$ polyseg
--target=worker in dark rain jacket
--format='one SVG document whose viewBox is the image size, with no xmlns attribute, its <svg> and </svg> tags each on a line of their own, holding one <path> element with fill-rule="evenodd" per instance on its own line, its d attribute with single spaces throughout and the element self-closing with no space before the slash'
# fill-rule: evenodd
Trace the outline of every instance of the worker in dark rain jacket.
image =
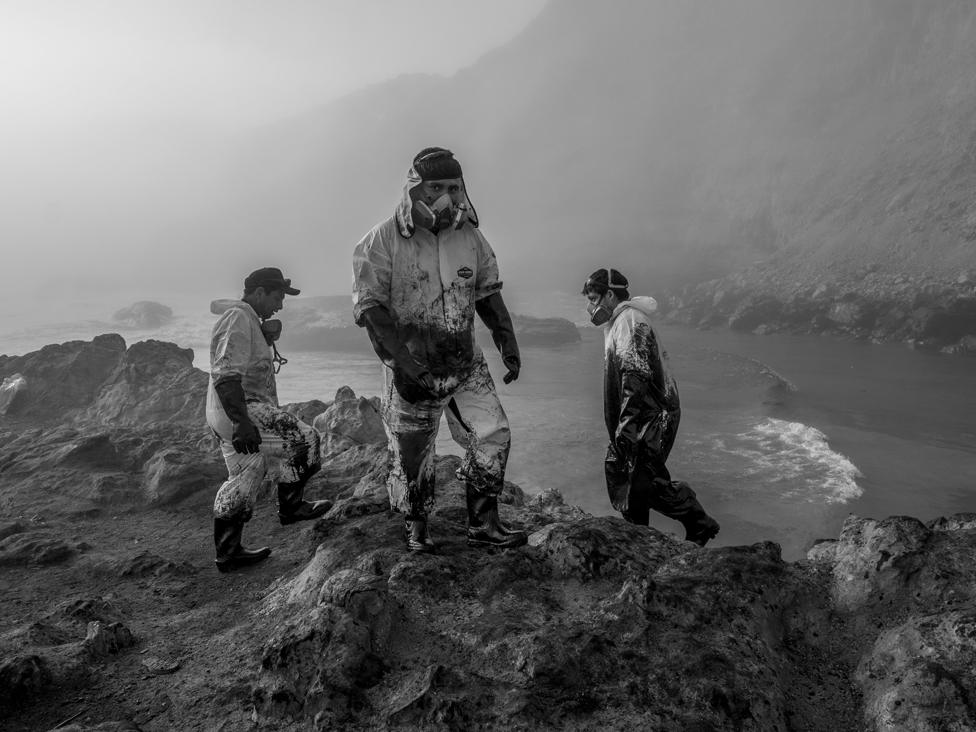
<svg viewBox="0 0 976 732">
<path fill-rule="evenodd" d="M 627 279 L 619 271 L 607 268 L 596 271 L 585 281 L 582 293 L 586 296 L 591 323 L 605 328 L 604 410 L 610 440 L 605 461 L 607 488 L 612 505 L 628 521 L 645 526 L 649 524 L 649 510 L 653 509 L 683 524 L 687 540 L 703 546 L 719 532 L 719 524 L 706 513 L 688 483 L 673 481 L 665 464 L 674 443 L 680 419 L 680 402 L 676 383 L 669 370 L 668 359 L 649 317 L 658 307 L 652 297 L 630 297 Z"/>
<path fill-rule="evenodd" d="M 355 247 L 353 261 L 355 322 L 367 330 L 374 349 L 386 368 L 381 415 L 388 435 L 392 464 L 387 486 L 392 509 L 404 513 L 406 542 L 410 551 L 428 552 L 436 549 L 427 525 L 428 512 L 434 504 L 434 467 L 435 441 L 441 416 L 445 414 L 454 440 L 466 450 L 458 476 L 465 483 L 468 521 L 467 540 L 471 546 L 513 547 L 526 543 L 525 533 L 511 530 L 499 521 L 497 498 L 503 487 L 510 446 L 510 428 L 482 352 L 475 341 L 475 313 L 488 326 L 506 368 L 505 383 L 518 379 L 521 363 L 511 318 L 501 295 L 496 255 L 478 228 L 478 216 L 469 199 L 458 160 L 445 148 L 427 148 L 413 158 L 400 203 L 393 216 L 372 228 Z"/>
</svg>

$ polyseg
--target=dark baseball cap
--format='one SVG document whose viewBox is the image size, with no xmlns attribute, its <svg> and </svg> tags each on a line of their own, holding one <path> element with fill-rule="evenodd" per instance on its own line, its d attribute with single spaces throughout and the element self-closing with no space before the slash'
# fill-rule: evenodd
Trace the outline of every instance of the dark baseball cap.
<svg viewBox="0 0 976 732">
<path fill-rule="evenodd" d="M 280 269 L 272 267 L 266 267 L 256 270 L 247 276 L 244 282 L 245 289 L 250 289 L 262 287 L 266 290 L 283 290 L 285 294 L 294 296 L 300 294 L 300 290 L 291 286 L 291 279 L 285 278 Z"/>
</svg>

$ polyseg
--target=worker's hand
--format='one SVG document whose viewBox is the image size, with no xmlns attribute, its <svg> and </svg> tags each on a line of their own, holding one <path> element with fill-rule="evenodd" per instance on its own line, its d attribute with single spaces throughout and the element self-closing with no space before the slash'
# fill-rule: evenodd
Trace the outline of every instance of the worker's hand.
<svg viewBox="0 0 976 732">
<path fill-rule="evenodd" d="M 503 383 L 508 384 L 518 379 L 520 372 L 521 364 L 519 355 L 511 355 L 503 357 L 503 364 L 507 367 L 507 372 L 503 378 Z"/>
<path fill-rule="evenodd" d="M 429 371 L 425 371 L 416 376 L 416 382 L 427 391 L 433 394 L 436 389 L 436 384 L 433 377 Z"/>
<path fill-rule="evenodd" d="M 233 447 L 237 453 L 246 454 L 251 454 L 259 452 L 259 446 L 262 440 L 259 432 L 252 422 L 248 421 L 243 421 L 234 423 L 232 442 Z"/>
<path fill-rule="evenodd" d="M 412 363 L 405 369 L 401 367 L 394 370 L 394 387 L 401 397 L 410 403 L 436 398 L 436 383 L 430 372 L 424 369 L 420 368 L 418 364 Z"/>
</svg>

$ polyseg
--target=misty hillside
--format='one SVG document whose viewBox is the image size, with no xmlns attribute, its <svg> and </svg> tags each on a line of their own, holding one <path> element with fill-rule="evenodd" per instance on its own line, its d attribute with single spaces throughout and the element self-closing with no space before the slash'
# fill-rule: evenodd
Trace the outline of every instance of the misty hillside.
<svg viewBox="0 0 976 732">
<path fill-rule="evenodd" d="M 611 4 L 554 0 L 519 37 L 453 77 L 403 77 L 352 95 L 305 116 L 260 131 L 246 152 L 249 185 L 241 228 L 250 235 L 285 235 L 305 248 L 322 267 L 347 269 L 352 246 L 371 225 L 391 212 L 412 154 L 426 144 L 451 146 L 465 167 L 470 192 L 509 281 L 567 289 L 595 267 L 611 262 L 657 288 L 706 279 L 764 260 L 807 279 L 873 262 L 896 271 L 948 274 L 976 264 L 976 74 L 976 6 L 965 0 L 747 0 L 708 4 L 658 0 L 621 0 Z"/>
</svg>

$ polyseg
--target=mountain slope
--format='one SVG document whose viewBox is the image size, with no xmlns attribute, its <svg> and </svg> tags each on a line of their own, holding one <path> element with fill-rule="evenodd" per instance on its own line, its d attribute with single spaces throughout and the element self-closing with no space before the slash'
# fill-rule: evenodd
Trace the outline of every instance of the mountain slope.
<svg viewBox="0 0 976 732">
<path fill-rule="evenodd" d="M 464 166 L 470 191 L 511 286 L 569 289 L 592 269 L 611 262 L 646 287 L 662 288 L 717 277 L 761 260 L 773 271 L 809 278 L 877 263 L 898 273 L 945 276 L 976 264 L 976 204 L 973 199 L 976 135 L 973 130 L 976 9 L 960 0 L 926 2 L 863 0 L 743 0 L 706 6 L 669 0 L 624 0 L 605 6 L 578 0 L 551 3 L 519 37 L 453 77 L 401 77 L 260 132 L 249 146 L 250 191 L 234 205 L 241 237 L 275 236 L 316 267 L 325 290 L 347 287 L 350 251 L 362 232 L 392 211 L 409 158 L 424 145 L 441 144 L 454 149 Z"/>
</svg>

